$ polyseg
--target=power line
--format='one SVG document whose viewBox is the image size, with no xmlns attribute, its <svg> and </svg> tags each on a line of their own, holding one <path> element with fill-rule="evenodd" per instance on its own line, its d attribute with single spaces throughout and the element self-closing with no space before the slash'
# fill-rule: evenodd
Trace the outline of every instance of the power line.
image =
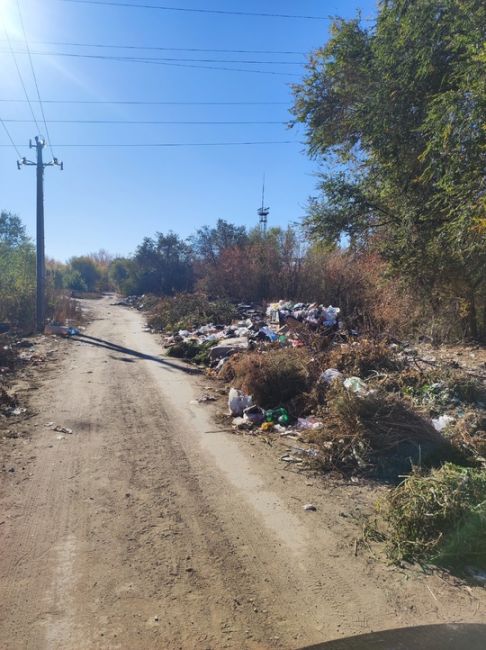
<svg viewBox="0 0 486 650">
<path fill-rule="evenodd" d="M 22 14 L 19 0 L 17 0 L 17 6 L 20 22 L 27 51 L 31 70 L 37 94 L 40 109 L 46 132 L 47 139 L 52 156 L 55 158 L 54 152 L 52 147 L 50 135 L 47 123 L 45 116 L 41 98 L 37 79 L 32 59 L 32 57 L 27 37 Z"/>
<path fill-rule="evenodd" d="M 10 133 L 3 119 L 0 116 L 0 121 L 7 136 L 19 159 L 23 158 Z"/>
<path fill-rule="evenodd" d="M 281 102 L 243 101 L 158 101 L 124 100 L 60 100 L 44 99 L 43 104 L 79 104 L 102 105 L 147 105 L 200 106 L 252 106 L 283 105 L 288 106 L 288 102 Z M 11 103 L 24 103 L 28 100 L 16 99 L 12 99 L 0 98 L 0 102 Z"/>
<path fill-rule="evenodd" d="M 289 72 L 281 72 L 266 70 L 228 67 L 224 66 L 204 65 L 197 65 L 193 63 L 182 63 L 186 59 L 173 59 L 134 57 L 113 56 L 101 55 L 94 55 L 74 53 L 54 52 L 45 52 L 35 51 L 30 53 L 35 55 L 44 56 L 56 56 L 74 58 L 80 58 L 121 62 L 151 64 L 172 67 L 192 68 L 199 69 L 218 70 L 234 72 L 242 72 L 283 76 L 291 76 L 300 77 L 300 75 Z M 275 63 L 281 64 L 286 62 L 260 62 L 254 61 L 250 63 L 272 64 Z M 248 63 L 245 61 L 230 61 L 230 63 Z M 300 63 L 289 63 L 292 65 L 303 65 Z M 226 62 L 223 60 L 215 60 L 215 62 Z"/>
<path fill-rule="evenodd" d="M 207 48 L 194 48 L 172 47 L 154 46 L 128 45 L 97 43 L 85 43 L 58 41 L 30 41 L 33 45 L 72 47 L 92 48 L 113 49 L 125 49 L 151 51 L 185 52 L 218 53 L 253 54 L 293 55 L 299 55 L 306 56 L 305 52 L 289 50 L 266 50 L 244 49 L 229 49 Z"/>
<path fill-rule="evenodd" d="M 170 148 L 183 147 L 213 147 L 236 146 L 265 145 L 296 144 L 296 142 L 291 140 L 281 141 L 251 141 L 229 142 L 214 142 L 184 143 L 78 143 L 58 144 L 52 145 L 58 148 L 74 147 L 95 148 L 153 148 L 166 147 Z M 0 144 L 0 147 L 8 147 L 12 145 Z"/>
<path fill-rule="evenodd" d="M 9 48 L 10 53 L 14 62 L 18 75 L 23 91 L 35 124 L 38 132 L 40 135 L 40 128 L 35 115 L 31 101 L 29 97 L 23 77 L 14 51 L 12 47 L 9 35 L 4 22 L 3 24 L 3 28 L 5 35 Z"/>
<path fill-rule="evenodd" d="M 276 61 L 262 60 L 234 59 L 192 58 L 170 57 L 150 57 L 114 55 L 88 54 L 62 52 L 34 51 L 30 53 L 37 55 L 62 56 L 81 58 L 90 58 L 142 62 L 150 62 L 156 63 L 161 62 L 216 63 L 275 65 L 305 65 L 305 61 Z M 25 52 L 17 50 L 16 54 L 24 54 Z"/>
<path fill-rule="evenodd" d="M 79 120 L 73 119 L 51 119 L 49 123 L 62 124 L 96 124 L 129 125 L 281 125 L 285 125 L 289 123 L 285 121 L 194 121 L 152 120 L 123 120 L 101 119 L 83 119 Z M 23 119 L 17 119 L 5 119 L 4 122 L 9 123 L 31 123 L 33 120 Z"/>
<path fill-rule="evenodd" d="M 128 7 L 142 9 L 162 10 L 164 11 L 196 13 L 207 14 L 228 15 L 258 17 L 295 19 L 316 20 L 333 20 L 328 16 L 299 15 L 259 12 L 253 12 L 218 10 L 191 8 L 185 8 L 162 5 L 136 4 L 132 2 L 125 2 L 101 0 L 62 0 L 60 1 L 81 4 L 120 7 Z"/>
</svg>

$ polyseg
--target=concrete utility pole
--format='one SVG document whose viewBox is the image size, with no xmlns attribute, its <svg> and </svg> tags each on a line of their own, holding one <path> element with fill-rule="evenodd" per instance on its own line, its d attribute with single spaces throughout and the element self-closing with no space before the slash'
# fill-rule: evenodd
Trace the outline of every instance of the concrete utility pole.
<svg viewBox="0 0 486 650">
<path fill-rule="evenodd" d="M 45 146 L 45 141 L 41 136 L 36 136 L 34 145 L 31 140 L 29 143 L 30 148 L 36 148 L 37 156 L 36 162 L 29 161 L 25 157 L 16 163 L 20 171 L 22 165 L 32 166 L 36 166 L 37 184 L 36 217 L 36 328 L 37 332 L 43 332 L 45 327 L 46 300 L 45 289 L 45 280 L 46 276 L 45 267 L 45 246 L 44 223 L 44 169 L 48 166 L 59 166 L 62 171 L 64 164 L 54 157 L 52 161 L 48 163 L 43 163 L 43 150 Z"/>
</svg>

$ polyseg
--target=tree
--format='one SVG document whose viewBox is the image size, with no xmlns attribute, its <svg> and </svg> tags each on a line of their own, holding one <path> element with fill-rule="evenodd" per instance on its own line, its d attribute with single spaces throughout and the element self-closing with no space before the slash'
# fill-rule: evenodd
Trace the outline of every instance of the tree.
<svg viewBox="0 0 486 650">
<path fill-rule="evenodd" d="M 25 228 L 18 216 L 3 210 L 0 214 L 0 321 L 7 320 L 29 331 L 34 325 L 35 259 L 35 249 L 25 233 Z"/>
<path fill-rule="evenodd" d="M 74 257 L 69 260 L 69 264 L 71 269 L 71 273 L 68 277 L 66 287 L 75 290 L 86 290 L 92 292 L 97 290 L 97 285 L 101 278 L 101 273 L 95 261 L 89 256 L 80 256 L 78 257 Z"/>
<path fill-rule="evenodd" d="M 18 216 L 9 212 L 1 210 L 0 215 L 0 244 L 12 248 L 17 247 L 28 242 L 29 240 L 25 231 L 25 227 Z"/>
<path fill-rule="evenodd" d="M 312 199 L 304 225 L 311 237 L 337 244 L 344 233 L 353 247 L 376 247 L 397 273 L 408 276 L 424 297 L 432 297 L 432 303 L 441 292 L 450 292 L 450 281 L 454 279 L 454 290 L 467 300 L 470 334 L 477 335 L 479 323 L 486 335 L 486 319 L 479 317 L 478 304 L 485 305 L 486 251 L 485 242 L 486 222 L 486 131 L 483 119 L 486 112 L 485 61 L 486 5 L 478 0 L 382 0 L 375 28 L 364 29 L 358 20 L 336 20 L 328 44 L 311 55 L 304 81 L 294 87 L 296 120 L 305 124 L 309 154 L 335 164 L 334 171 L 321 177 L 320 197 Z"/>
<path fill-rule="evenodd" d="M 197 231 L 195 235 L 189 240 L 193 247 L 195 255 L 203 261 L 216 264 L 220 255 L 224 250 L 237 247 L 240 248 L 246 244 L 248 239 L 245 226 L 237 226 L 222 219 L 217 220 L 216 227 L 212 228 L 205 226 Z"/>
<path fill-rule="evenodd" d="M 149 292 L 158 295 L 172 295 L 177 292 L 188 291 L 192 290 L 194 283 L 191 248 L 172 231 L 165 235 L 158 232 L 154 238 L 145 238 L 142 243 L 137 249 L 133 260 L 135 267 L 137 293 Z"/>
</svg>

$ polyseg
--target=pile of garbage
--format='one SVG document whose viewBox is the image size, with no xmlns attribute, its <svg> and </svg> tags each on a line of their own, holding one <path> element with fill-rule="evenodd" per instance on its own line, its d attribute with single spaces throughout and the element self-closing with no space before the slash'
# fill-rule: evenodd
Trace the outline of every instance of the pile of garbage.
<svg viewBox="0 0 486 650">
<path fill-rule="evenodd" d="M 230 356 L 236 353 L 257 349 L 269 344 L 279 347 L 300 347 L 304 346 L 302 329 L 292 327 L 292 321 L 303 324 L 311 329 L 338 330 L 340 326 L 340 309 L 332 306 L 328 306 L 282 301 L 268 305 L 265 313 L 255 305 L 247 304 L 238 304 L 237 309 L 241 318 L 228 325 L 209 323 L 191 331 L 187 329 L 181 329 L 165 337 L 164 343 L 167 348 L 178 346 L 170 355 L 190 358 L 197 356 L 197 350 L 191 357 L 186 354 L 187 348 L 180 343 L 200 346 L 200 353 L 210 348 L 207 358 L 207 364 L 219 370 Z"/>
<path fill-rule="evenodd" d="M 320 429 L 323 425 L 322 421 L 313 416 L 305 418 L 292 418 L 287 408 L 281 406 L 270 409 L 265 409 L 253 403 L 253 397 L 231 386 L 228 397 L 228 406 L 230 415 L 233 416 L 232 425 L 235 430 L 257 433 L 260 432 L 267 433 L 271 432 L 283 436 L 300 439 L 304 431 Z"/>
<path fill-rule="evenodd" d="M 329 328 L 339 328 L 339 323 L 340 309 L 329 305 L 328 307 L 314 303 L 295 303 L 281 300 L 280 302 L 270 304 L 267 308 L 266 314 L 271 324 L 283 324 L 290 319 L 305 323 L 314 330 L 320 327 Z"/>
</svg>

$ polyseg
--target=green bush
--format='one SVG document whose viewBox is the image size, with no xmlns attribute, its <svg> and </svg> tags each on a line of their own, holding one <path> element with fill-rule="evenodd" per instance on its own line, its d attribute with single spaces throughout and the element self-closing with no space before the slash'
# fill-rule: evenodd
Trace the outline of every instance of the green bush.
<svg viewBox="0 0 486 650">
<path fill-rule="evenodd" d="M 200 344 L 195 341 L 183 341 L 169 347 L 167 353 L 169 357 L 180 358 L 189 360 L 206 365 L 209 365 L 210 360 L 209 355 L 209 350 L 214 346 L 215 342 L 211 341 Z"/>
<path fill-rule="evenodd" d="M 486 569 L 486 470 L 466 468 L 449 463 L 427 475 L 416 472 L 388 494 L 385 516 L 390 528 L 388 551 L 393 560 L 408 560 L 429 561 L 434 563 L 457 568 L 469 564 L 482 569 Z"/>
</svg>

